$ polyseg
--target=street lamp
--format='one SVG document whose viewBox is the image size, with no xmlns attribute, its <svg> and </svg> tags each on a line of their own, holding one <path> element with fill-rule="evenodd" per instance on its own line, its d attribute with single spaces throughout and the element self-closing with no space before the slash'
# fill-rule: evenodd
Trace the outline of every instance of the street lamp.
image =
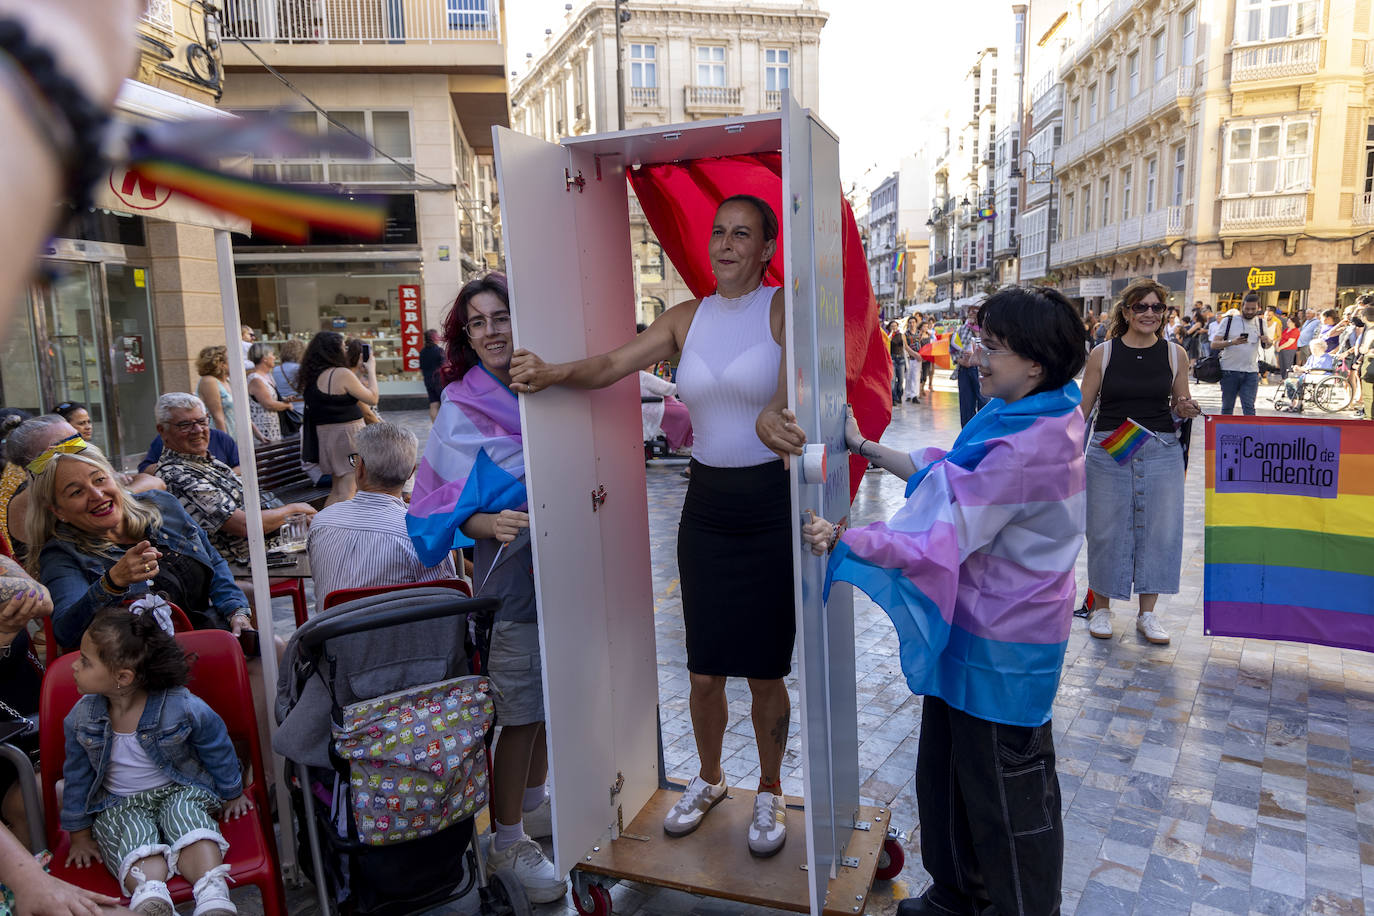
<svg viewBox="0 0 1374 916">
<path fill-rule="evenodd" d="M 1027 184 L 1046 184 L 1050 186 L 1045 249 L 1045 274 L 1051 271 L 1051 246 L 1055 233 L 1055 217 L 1054 170 L 1053 161 L 1043 164 L 1038 162 L 1033 151 L 1023 147 L 1011 164 L 1009 177 L 1013 179 L 1023 178 Z M 1029 156 L 1031 165 L 1029 174 L 1023 173 L 1019 164 L 1022 156 Z"/>
<path fill-rule="evenodd" d="M 615 0 L 615 33 L 617 60 L 616 76 L 617 83 L 618 127 L 620 131 L 625 131 L 625 84 L 623 63 L 622 28 L 623 24 L 629 21 L 632 15 L 630 11 L 621 7 L 627 6 L 628 0 Z"/>
</svg>

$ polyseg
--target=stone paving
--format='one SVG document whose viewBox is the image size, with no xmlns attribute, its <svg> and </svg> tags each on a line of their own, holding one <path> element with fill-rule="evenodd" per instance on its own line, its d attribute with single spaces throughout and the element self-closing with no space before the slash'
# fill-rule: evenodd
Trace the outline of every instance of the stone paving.
<svg viewBox="0 0 1374 916">
<path fill-rule="evenodd" d="M 1174 637 L 1170 647 L 1153 647 L 1135 634 L 1132 610 L 1119 606 L 1115 639 L 1091 639 L 1082 620 L 1075 620 L 1054 715 L 1066 839 L 1063 912 L 1093 916 L 1112 914 L 1374 914 L 1374 657 L 1364 653 L 1298 644 L 1206 637 L 1201 626 L 1203 477 L 1196 463 L 1186 482 L 1185 560 L 1180 595 L 1160 597 L 1158 610 Z M 866 801 L 891 807 L 893 824 L 912 831 L 905 870 L 894 882 L 876 884 L 866 912 L 883 915 L 927 884 L 915 838 L 914 772 L 921 707 L 901 678 L 894 633 L 884 614 L 858 593 L 855 604 L 862 794 Z M 648 473 L 664 753 L 670 775 L 688 779 L 697 766 L 687 707 L 682 623 L 674 556 L 677 521 L 686 484 L 678 462 L 653 462 Z M 951 444 L 959 429 L 953 384 L 943 377 L 923 404 L 899 407 L 884 442 L 901 447 Z M 717 914 L 766 911 L 626 882 L 611 889 L 615 914 Z M 733 782 L 750 785 L 760 771 L 748 716 L 748 687 L 732 683 L 724 769 Z M 855 524 L 886 518 L 901 503 L 902 483 L 889 474 L 867 473 L 852 510 Z M 795 708 L 783 779 L 786 792 L 801 794 L 795 679 L 788 679 Z M 424 412 L 390 414 L 423 437 L 430 425 Z M 1213 384 L 1194 391 L 1206 411 L 1219 411 L 1219 389 Z M 292 913 L 308 910 L 309 887 L 290 891 Z M 476 913 L 476 899 L 471 897 L 433 913 Z M 574 912 L 568 901 L 536 909 L 545 914 Z M 1202 428 L 1198 423 L 1192 457 L 1202 459 Z M 273 617 L 289 627 L 289 607 L 280 607 Z M 1086 556 L 1079 554 L 1079 581 L 1084 583 Z M 1273 389 L 1265 388 L 1259 402 L 1267 406 Z"/>
</svg>

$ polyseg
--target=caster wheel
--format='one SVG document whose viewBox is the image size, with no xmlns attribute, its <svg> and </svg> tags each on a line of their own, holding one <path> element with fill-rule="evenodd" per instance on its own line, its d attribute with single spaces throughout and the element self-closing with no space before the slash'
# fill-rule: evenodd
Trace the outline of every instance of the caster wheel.
<svg viewBox="0 0 1374 916">
<path fill-rule="evenodd" d="M 491 913 L 495 916 L 532 916 L 533 912 L 532 904 L 528 897 L 526 890 L 512 872 L 503 869 L 493 872 L 490 876 L 487 889 Z"/>
<path fill-rule="evenodd" d="M 581 916 L 610 916 L 612 909 L 612 901 L 609 893 L 601 884 L 588 884 L 585 900 L 581 895 L 574 893 L 574 903 L 576 911 Z"/>
<path fill-rule="evenodd" d="M 905 852 L 899 840 L 894 837 L 888 837 L 884 841 L 875 875 L 876 879 L 885 881 L 893 879 L 900 874 L 905 863 Z"/>
</svg>

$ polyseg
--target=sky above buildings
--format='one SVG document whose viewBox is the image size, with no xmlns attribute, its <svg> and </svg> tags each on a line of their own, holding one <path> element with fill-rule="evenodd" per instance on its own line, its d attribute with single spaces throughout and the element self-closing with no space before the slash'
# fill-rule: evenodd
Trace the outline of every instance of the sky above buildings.
<svg viewBox="0 0 1374 916">
<path fill-rule="evenodd" d="M 821 84 L 819 116 L 840 136 L 842 177 L 847 191 L 853 182 L 869 190 L 897 168 L 899 159 L 926 145 L 937 154 L 943 147 L 940 125 L 978 49 L 997 44 L 1010 26 L 1009 0 L 820 0 L 820 7 L 830 15 L 821 37 Z M 524 74 L 527 51 L 538 57 L 546 47 L 544 29 L 552 29 L 555 38 L 566 28 L 566 0 L 505 0 L 508 29 L 507 53 L 511 70 Z M 586 5 L 586 0 L 572 0 L 574 15 Z"/>
</svg>

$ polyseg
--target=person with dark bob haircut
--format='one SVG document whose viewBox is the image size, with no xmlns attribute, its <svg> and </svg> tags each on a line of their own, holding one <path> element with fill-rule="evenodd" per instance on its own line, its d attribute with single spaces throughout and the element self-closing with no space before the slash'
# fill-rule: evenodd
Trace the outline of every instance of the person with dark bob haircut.
<svg viewBox="0 0 1374 916">
<path fill-rule="evenodd" d="M 695 831 L 712 808 L 729 797 L 721 759 L 729 712 L 725 683 L 730 676 L 748 679 L 760 773 L 747 835 L 750 853 L 763 858 L 779 852 L 786 838 L 781 772 L 791 706 L 784 679 L 790 671 L 795 637 L 789 456 L 800 453 L 805 437 L 787 408 L 783 289 L 762 283 L 777 250 L 778 221 L 772 206 L 751 194 L 726 197 L 717 209 L 705 248 L 717 284 L 713 294 L 675 304 L 632 340 L 613 350 L 570 363 L 546 364 L 536 355 L 520 349 L 512 362 L 513 390 L 527 395 L 555 385 L 581 389 L 603 388 L 643 368 L 679 354 L 678 395 L 687 406 L 694 435 L 692 459 L 677 544 L 690 690 L 690 713 L 701 768 L 664 819 L 664 833 L 677 838 Z"/>
<path fill-rule="evenodd" d="M 1042 916 L 1060 912 L 1064 837 L 1051 714 L 1071 626 L 1076 592 L 1074 570 L 1085 527 L 1084 422 L 1074 376 L 1085 362 L 1086 331 L 1070 304 L 1054 290 L 1009 287 L 987 298 L 978 317 L 981 333 L 974 355 L 988 403 L 963 428 L 950 451 L 928 448 L 909 452 L 863 438 L 851 409 L 845 431 L 848 449 L 907 481 L 907 502 L 890 520 L 847 531 L 815 517 L 803 529 L 804 540 L 817 555 L 833 549 L 827 583 L 850 581 L 883 607 L 897 630 L 901 665 L 912 693 L 925 696 L 915 777 L 923 864 L 934 883 L 923 895 L 899 903 L 900 916 L 990 912 Z"/>
</svg>

